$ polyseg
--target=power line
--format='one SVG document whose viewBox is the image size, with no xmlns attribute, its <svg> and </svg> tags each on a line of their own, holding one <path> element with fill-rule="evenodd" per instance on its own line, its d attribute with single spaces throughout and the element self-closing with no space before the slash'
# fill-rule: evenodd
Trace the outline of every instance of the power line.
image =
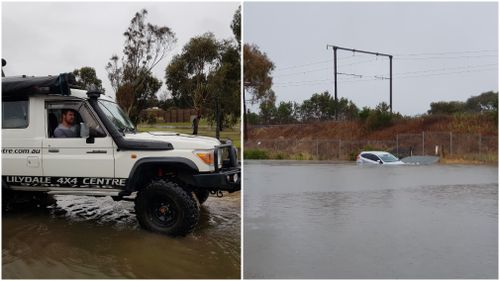
<svg viewBox="0 0 500 281">
<path fill-rule="evenodd" d="M 360 74 L 349 73 L 337 72 L 337 74 L 343 75 L 356 77 L 361 78 L 364 76 Z"/>
<path fill-rule="evenodd" d="M 321 64 L 329 63 L 329 62 L 333 61 L 331 58 L 330 60 L 326 60 L 318 61 L 315 62 L 298 65 L 288 66 L 289 67 L 276 68 L 275 72 L 280 72 L 285 70 L 299 68 L 301 67 L 314 65 Z"/>
<path fill-rule="evenodd" d="M 489 66 L 483 69 L 471 69 L 460 71 L 447 72 L 439 73 L 432 73 L 426 74 L 414 75 L 399 77 L 398 79 L 416 78 L 423 77 L 441 76 L 446 75 L 466 73 L 474 73 L 495 70 L 498 68 L 491 66 Z M 281 87 L 304 86 L 311 86 L 316 85 L 327 84 L 331 83 L 334 79 L 325 79 L 321 80 L 317 80 L 297 81 L 292 81 L 284 83 L 278 83 L 272 86 Z M 386 79 L 386 77 L 374 76 L 370 76 L 366 75 L 365 78 L 359 79 L 354 78 L 342 80 L 338 81 L 345 83 L 353 83 L 373 81 L 380 80 L 381 78 Z"/>
<path fill-rule="evenodd" d="M 457 56 L 451 56 L 449 57 L 445 56 L 441 56 L 421 57 L 407 57 L 409 58 L 401 57 L 394 57 L 395 59 L 400 60 L 437 60 L 456 59 L 462 59 L 477 58 L 492 57 L 496 57 L 499 55 L 497 54 L 492 54 L 488 55 L 477 55 Z"/>
<path fill-rule="evenodd" d="M 432 69 L 416 71 L 407 72 L 403 72 L 394 74 L 394 76 L 399 76 L 408 74 L 423 73 L 434 72 L 439 71 L 443 71 L 460 69 L 477 68 L 491 66 L 495 66 L 499 64 L 497 63 L 491 63 L 489 64 L 476 65 L 464 66 L 454 67 L 446 68 Z"/>
<path fill-rule="evenodd" d="M 302 71 L 301 72 L 297 72 L 285 74 L 277 75 L 273 75 L 273 78 L 277 77 L 294 76 L 292 75 L 306 74 L 321 71 L 332 69 L 330 67 L 326 67 L 326 68 L 315 69 Z"/>
<path fill-rule="evenodd" d="M 452 72 L 448 72 L 431 74 L 427 74 L 411 76 L 407 76 L 399 77 L 399 79 L 414 78 L 420 77 L 439 76 L 453 74 L 467 73 L 471 72 L 469 73 L 475 72 L 473 73 L 488 71 L 494 70 L 498 70 L 498 68 L 496 67 L 488 67 L 484 69 L 470 70 L 458 71 Z"/>
<path fill-rule="evenodd" d="M 437 55 L 464 54 L 475 53 L 494 52 L 498 52 L 498 50 L 474 50 L 470 51 L 460 51 L 448 52 L 444 52 L 424 53 L 419 53 L 401 54 L 397 54 L 394 56 L 422 56 L 433 55 L 431 56 Z"/>
<path fill-rule="evenodd" d="M 275 75 L 273 75 L 274 78 L 278 77 L 282 77 L 298 75 L 304 74 L 303 75 L 310 73 L 322 71 L 327 70 L 331 70 L 331 67 L 325 67 L 327 68 L 322 68 L 307 70 L 290 73 Z M 378 60 L 376 59 L 372 59 L 368 60 L 365 60 L 347 64 L 340 64 L 339 67 L 342 67 L 356 65 L 371 62 Z"/>
<path fill-rule="evenodd" d="M 328 67 L 324 68 L 314 69 L 301 71 L 290 73 L 277 75 L 273 75 L 273 77 L 281 77 L 297 75 L 302 74 L 306 74 L 310 73 L 315 72 L 326 70 L 331 70 L 331 67 Z M 378 59 L 368 59 L 370 60 L 365 60 L 351 63 L 345 64 L 340 64 L 339 67 L 343 67 L 361 64 L 365 63 L 372 62 L 376 61 Z M 330 62 L 332 61 L 331 59 Z"/>
<path fill-rule="evenodd" d="M 290 66 L 278 68 L 275 69 L 274 72 L 283 72 L 292 69 L 301 68 L 314 65 L 330 63 L 333 62 L 333 59 L 330 59 L 326 60 L 316 61 L 314 62 L 297 65 Z M 358 58 L 357 56 L 345 56 L 338 59 L 347 60 L 352 60 L 350 59 Z M 353 65 L 361 63 L 363 63 L 363 61 L 359 61 L 361 62 L 356 62 L 348 64 L 344 64 L 347 65 Z"/>
<path fill-rule="evenodd" d="M 416 53 L 403 54 L 397 54 L 393 57 L 402 60 L 415 60 L 438 59 L 445 59 L 468 58 L 493 57 L 499 54 L 484 54 L 482 55 L 478 53 L 498 52 L 498 50 L 472 50 L 468 51 L 442 52 Z M 284 67 L 276 68 L 274 72 L 281 72 L 286 70 L 300 68 L 313 65 L 330 63 L 334 59 L 329 59 L 327 60 L 321 60 L 303 64 L 288 66 Z M 364 56 L 349 55 L 349 56 L 340 57 L 339 60 L 348 60 Z M 341 64 L 338 66 L 346 66 L 364 63 L 364 62 L 356 62 L 348 64 Z M 480 55 L 475 55 L 455 56 L 447 57 L 447 55 L 456 55 L 458 54 L 478 54 Z M 365 62 L 374 61 L 377 59 L 372 60 L 365 61 Z"/>
</svg>

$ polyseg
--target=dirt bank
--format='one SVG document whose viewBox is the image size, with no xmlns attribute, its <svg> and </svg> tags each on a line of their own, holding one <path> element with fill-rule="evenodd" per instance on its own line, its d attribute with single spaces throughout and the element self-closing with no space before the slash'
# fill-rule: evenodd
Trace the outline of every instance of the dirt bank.
<svg viewBox="0 0 500 281">
<path fill-rule="evenodd" d="M 249 139 L 257 140 L 262 139 L 297 139 L 301 140 L 324 139 L 363 140 L 393 140 L 397 134 L 429 132 L 450 132 L 460 134 L 480 134 L 483 136 L 494 136 L 498 135 L 498 126 L 494 119 L 489 116 L 481 115 L 465 115 L 463 116 L 427 116 L 423 117 L 407 118 L 396 121 L 390 126 L 380 130 L 372 131 L 365 129 L 363 123 L 359 121 L 328 121 L 305 124 L 274 125 L 270 126 L 254 127 L 249 127 Z"/>
<path fill-rule="evenodd" d="M 360 151 L 367 150 L 380 150 L 389 151 L 400 157 L 404 157 L 412 155 L 436 155 L 450 163 L 496 163 L 498 158 L 498 129 L 497 122 L 491 116 L 479 115 L 465 115 L 463 116 L 428 116 L 402 119 L 385 128 L 377 130 L 368 130 L 361 121 L 329 121 L 306 124 L 297 124 L 262 126 L 249 128 L 249 137 L 245 144 L 245 159 L 284 159 L 307 160 L 353 160 Z"/>
</svg>

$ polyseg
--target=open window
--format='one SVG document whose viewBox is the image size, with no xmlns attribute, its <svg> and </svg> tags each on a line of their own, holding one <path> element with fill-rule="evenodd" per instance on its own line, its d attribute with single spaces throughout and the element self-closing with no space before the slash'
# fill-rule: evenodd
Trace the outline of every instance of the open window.
<svg viewBox="0 0 500 281">
<path fill-rule="evenodd" d="M 106 135 L 102 127 L 92 114 L 84 102 L 76 101 L 66 102 L 61 102 L 47 102 L 46 105 L 48 130 L 47 134 L 49 138 L 57 138 L 61 137 L 72 138 L 86 138 L 90 135 L 93 137 L 105 137 Z M 74 113 L 74 118 L 63 119 L 69 110 Z M 60 127 L 58 134 L 56 131 L 58 127 Z M 72 122 L 67 122 L 72 120 Z"/>
</svg>

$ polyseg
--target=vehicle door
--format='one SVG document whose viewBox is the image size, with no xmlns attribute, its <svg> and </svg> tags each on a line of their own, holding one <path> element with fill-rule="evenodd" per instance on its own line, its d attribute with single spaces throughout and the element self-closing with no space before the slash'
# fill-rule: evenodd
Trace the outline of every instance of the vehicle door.
<svg viewBox="0 0 500 281">
<path fill-rule="evenodd" d="M 62 186 L 87 186 L 95 182 L 95 178 L 114 178 L 114 151 L 112 138 L 106 132 L 104 128 L 90 107 L 85 101 L 76 100 L 74 101 L 46 101 L 45 105 L 46 115 L 46 136 L 43 141 L 42 147 L 43 159 L 43 175 L 53 177 L 52 182 Z M 63 113 L 69 110 L 74 111 L 74 126 L 76 126 L 77 135 L 72 137 L 56 137 L 55 130 L 62 123 Z"/>
<path fill-rule="evenodd" d="M 23 183 L 27 183 L 33 177 L 37 177 L 42 176 L 42 171 L 41 152 L 43 131 L 39 128 L 44 125 L 36 116 L 36 109 L 34 114 L 30 114 L 36 107 L 36 100 L 31 100 L 27 97 L 19 98 L 4 98 L 3 97 L 2 103 L 2 175 L 8 177 L 7 181 L 11 184 L 20 183 L 19 180 L 22 179 Z M 7 176 L 24 176 L 16 179 Z"/>
</svg>

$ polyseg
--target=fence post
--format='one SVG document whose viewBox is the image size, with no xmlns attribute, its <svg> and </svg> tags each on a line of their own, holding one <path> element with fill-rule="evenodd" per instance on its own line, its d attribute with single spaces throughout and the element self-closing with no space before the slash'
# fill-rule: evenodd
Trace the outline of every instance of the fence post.
<svg viewBox="0 0 500 281">
<path fill-rule="evenodd" d="M 479 135 L 479 157 L 481 160 L 481 150 L 482 146 L 481 148 L 482 144 L 482 137 L 480 132 Z"/>
<path fill-rule="evenodd" d="M 425 134 L 423 130 L 422 132 L 422 156 L 426 155 L 425 154 Z"/>
<path fill-rule="evenodd" d="M 339 152 L 337 156 L 337 160 L 340 160 L 340 152 L 341 148 L 340 147 L 342 145 L 342 141 L 340 138 L 339 141 Z"/>
<path fill-rule="evenodd" d="M 399 154 L 399 134 L 396 134 L 396 143 L 397 155 L 398 159 L 400 157 Z"/>
<path fill-rule="evenodd" d="M 316 143 L 316 152 L 317 160 L 319 160 L 319 141 L 317 138 Z"/>
<path fill-rule="evenodd" d="M 451 157 L 452 153 L 452 145 L 453 141 L 451 140 L 453 140 L 453 136 L 451 130 L 450 133 L 450 153 L 449 153 Z"/>
</svg>

